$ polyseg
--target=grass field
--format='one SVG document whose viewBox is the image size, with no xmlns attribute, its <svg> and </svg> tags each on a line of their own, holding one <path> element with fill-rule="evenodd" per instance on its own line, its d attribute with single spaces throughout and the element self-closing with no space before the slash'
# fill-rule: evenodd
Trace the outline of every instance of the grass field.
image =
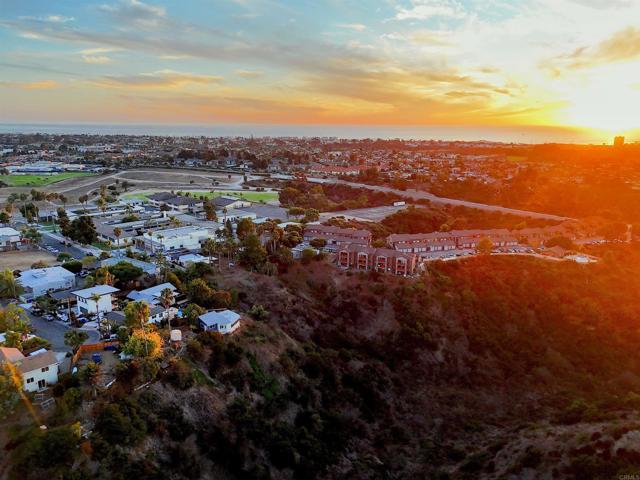
<svg viewBox="0 0 640 480">
<path fill-rule="evenodd" d="M 276 200 L 278 199 L 278 192 L 262 192 L 238 190 L 236 191 L 229 191 L 225 190 L 221 191 L 208 191 L 200 190 L 198 191 L 187 191 L 193 195 L 193 196 L 211 198 L 214 196 L 232 196 L 245 199 L 249 201 L 258 202 L 266 202 Z M 139 199 L 143 200 L 149 198 L 147 197 L 153 193 L 138 192 L 140 193 L 132 193 L 123 195 L 123 199 Z M 183 193 L 187 193 L 186 189 Z"/>
<path fill-rule="evenodd" d="M 17 187 L 24 186 L 31 186 L 36 187 L 45 186 L 57 182 L 71 178 L 95 175 L 91 173 L 77 172 L 66 172 L 52 175 L 0 175 L 0 181 L 3 182 L 9 186 Z"/>
</svg>

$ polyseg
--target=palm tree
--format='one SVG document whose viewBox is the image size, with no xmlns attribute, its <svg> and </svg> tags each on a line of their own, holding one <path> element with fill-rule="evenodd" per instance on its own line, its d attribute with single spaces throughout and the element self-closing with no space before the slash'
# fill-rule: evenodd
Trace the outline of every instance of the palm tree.
<svg viewBox="0 0 640 480">
<path fill-rule="evenodd" d="M 0 272 L 0 298 L 12 298 L 17 299 L 22 293 L 24 289 L 17 280 L 14 276 L 12 271 L 8 269 Z"/>
<path fill-rule="evenodd" d="M 203 243 L 201 248 L 202 252 L 206 254 L 208 257 L 210 266 L 212 263 L 214 254 L 215 254 L 217 247 L 217 243 L 211 238 L 207 238 Z"/>
<path fill-rule="evenodd" d="M 119 250 L 119 243 L 120 237 L 122 234 L 122 229 L 118 227 L 116 227 L 113 229 L 113 233 L 116 238 L 117 242 L 117 247 Z"/>
<path fill-rule="evenodd" d="M 174 303 L 175 299 L 173 291 L 169 288 L 166 288 L 161 291 L 160 299 L 159 297 L 160 302 L 165 309 L 169 308 Z"/>
<path fill-rule="evenodd" d="M 96 308 L 96 320 L 98 324 L 98 329 L 101 330 L 101 321 L 99 313 L 99 302 L 102 296 L 97 293 L 93 293 L 90 297 L 91 300 L 95 302 Z"/>
</svg>

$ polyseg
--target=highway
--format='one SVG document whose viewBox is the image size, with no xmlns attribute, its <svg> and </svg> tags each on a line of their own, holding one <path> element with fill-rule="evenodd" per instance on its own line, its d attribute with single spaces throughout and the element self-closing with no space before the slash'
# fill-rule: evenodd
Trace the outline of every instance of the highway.
<svg viewBox="0 0 640 480">
<path fill-rule="evenodd" d="M 339 179 L 329 178 L 328 179 L 307 177 L 307 181 L 315 183 L 330 183 L 346 185 L 356 188 L 363 188 L 383 192 L 394 193 L 403 197 L 415 200 L 428 200 L 434 203 L 457 206 L 463 206 L 477 209 L 533 218 L 557 221 L 573 220 L 571 218 L 550 214 L 523 210 L 494 205 L 480 203 L 464 200 L 439 197 L 431 193 L 412 189 L 402 190 L 384 186 L 374 185 L 347 181 Z M 294 178 L 289 175 L 273 175 L 273 178 L 288 179 Z"/>
</svg>

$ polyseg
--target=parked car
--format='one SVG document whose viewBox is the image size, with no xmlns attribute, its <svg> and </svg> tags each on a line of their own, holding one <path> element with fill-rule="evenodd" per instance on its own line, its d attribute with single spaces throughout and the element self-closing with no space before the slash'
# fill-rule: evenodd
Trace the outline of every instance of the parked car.
<svg viewBox="0 0 640 480">
<path fill-rule="evenodd" d="M 92 361 L 97 364 L 101 364 L 102 362 L 102 358 L 101 354 L 95 353 L 91 356 Z"/>
</svg>

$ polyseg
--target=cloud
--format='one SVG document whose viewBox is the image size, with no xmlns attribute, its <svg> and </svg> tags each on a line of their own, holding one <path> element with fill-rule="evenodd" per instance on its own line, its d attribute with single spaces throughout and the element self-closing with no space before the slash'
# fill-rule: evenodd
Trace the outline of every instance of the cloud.
<svg viewBox="0 0 640 480">
<path fill-rule="evenodd" d="M 22 20 L 27 20 L 39 22 L 60 23 L 65 23 L 70 22 L 75 20 L 75 18 L 67 16 L 59 15 L 55 15 L 51 14 L 53 15 L 48 15 L 43 17 L 25 16 L 17 17 Z"/>
<path fill-rule="evenodd" d="M 358 23 L 344 23 L 340 24 L 335 25 L 340 28 L 348 29 L 356 31 L 363 31 L 367 29 L 366 25 Z"/>
<path fill-rule="evenodd" d="M 582 46 L 569 53 L 554 57 L 551 61 L 545 63 L 544 66 L 549 66 L 553 69 L 567 68 L 580 69 L 604 64 L 634 60 L 640 58 L 640 28 L 630 26 L 622 30 L 617 31 L 609 37 L 594 46 Z"/>
<path fill-rule="evenodd" d="M 0 81 L 0 87 L 12 88 L 16 88 L 26 90 L 40 90 L 56 88 L 58 85 L 56 81 L 52 80 L 40 80 L 42 81 L 24 82 L 16 82 Z"/>
<path fill-rule="evenodd" d="M 264 72 L 260 70 L 250 70 L 240 69 L 235 71 L 235 73 L 239 76 L 243 78 L 250 79 L 262 77 L 264 74 Z"/>
<path fill-rule="evenodd" d="M 144 73 L 136 75 L 107 75 L 93 81 L 97 86 L 112 88 L 172 88 L 188 84 L 197 84 L 206 85 L 220 83 L 224 77 L 205 75 L 198 75 L 187 73 L 182 73 L 169 70 L 163 70 L 151 73 Z"/>
<path fill-rule="evenodd" d="M 411 7 L 397 7 L 397 11 L 395 17 L 398 20 L 426 20 L 435 17 L 443 17 L 457 19 L 463 18 L 467 15 L 464 7 L 456 1 L 452 0 L 411 0 Z"/>
<path fill-rule="evenodd" d="M 166 10 L 163 6 L 158 6 L 145 3 L 139 0 L 120 0 L 116 5 L 101 5 L 100 9 L 105 12 L 109 13 L 112 17 L 118 21 L 125 23 L 133 23 L 145 28 L 151 28 L 156 27 L 163 23 L 166 17 Z"/>
</svg>

